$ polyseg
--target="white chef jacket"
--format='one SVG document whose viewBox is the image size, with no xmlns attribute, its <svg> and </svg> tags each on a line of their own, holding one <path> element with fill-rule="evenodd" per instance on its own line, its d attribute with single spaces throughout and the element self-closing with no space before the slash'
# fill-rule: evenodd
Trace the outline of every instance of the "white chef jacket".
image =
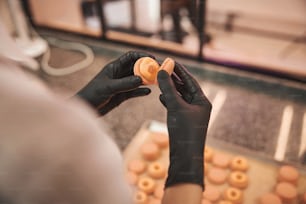
<svg viewBox="0 0 306 204">
<path fill-rule="evenodd" d="M 0 197 L 10 200 L 15 203 L 30 204 L 42 203 L 46 204 L 50 203 L 65 204 L 71 203 L 102 204 L 122 204 L 130 203 L 131 195 L 130 189 L 124 178 L 122 162 L 122 157 L 118 148 L 112 140 L 103 131 L 97 121 L 97 116 L 84 102 L 77 98 L 68 100 L 55 96 L 42 82 L 29 76 L 16 66 L 0 58 Z"/>
</svg>

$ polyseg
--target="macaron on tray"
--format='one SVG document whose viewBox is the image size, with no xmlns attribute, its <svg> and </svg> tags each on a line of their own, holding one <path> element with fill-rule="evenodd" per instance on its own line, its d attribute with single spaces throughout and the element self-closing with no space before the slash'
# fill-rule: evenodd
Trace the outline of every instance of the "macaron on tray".
<svg viewBox="0 0 306 204">
<path fill-rule="evenodd" d="M 207 144 L 204 151 L 204 165 L 205 189 L 203 196 L 202 204 L 306 204 L 306 176 L 305 171 L 301 171 L 293 166 L 286 164 L 278 164 L 274 162 L 270 162 L 246 155 L 242 152 L 238 152 L 221 149 L 217 144 Z M 161 200 L 163 195 L 163 190 L 169 164 L 169 139 L 167 133 L 165 124 L 154 121 L 146 121 L 136 135 L 124 151 L 124 163 L 126 178 L 134 193 L 134 204 L 161 204 Z"/>
</svg>

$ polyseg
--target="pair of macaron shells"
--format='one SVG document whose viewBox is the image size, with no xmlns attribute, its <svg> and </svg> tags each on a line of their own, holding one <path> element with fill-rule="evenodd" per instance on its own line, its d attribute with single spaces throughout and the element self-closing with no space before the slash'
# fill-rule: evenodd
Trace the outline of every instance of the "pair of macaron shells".
<svg viewBox="0 0 306 204">
<path fill-rule="evenodd" d="M 134 202 L 138 204 L 159 204 L 161 199 L 163 196 L 164 189 L 164 185 L 158 184 L 154 179 L 165 179 L 167 172 L 166 167 L 161 163 L 156 161 L 161 155 L 161 150 L 167 148 L 169 145 L 169 139 L 167 135 L 163 133 L 151 132 L 149 137 L 152 139 L 152 142 L 148 142 L 142 145 L 140 149 L 141 156 L 145 160 L 140 159 L 136 159 L 129 162 L 128 166 L 129 174 L 134 176 L 134 179 L 130 179 L 129 183 L 137 186 L 138 190 L 134 196 Z M 145 176 L 141 178 L 138 178 L 140 174 L 144 174 L 142 173 L 146 172 L 148 176 Z M 154 163 L 147 164 L 144 160 L 149 161 Z M 152 194 L 155 196 L 152 198 L 148 198 Z"/>
<path fill-rule="evenodd" d="M 215 186 L 207 185 L 205 190 L 203 194 L 203 198 L 202 204 L 209 204 L 213 203 L 224 204 L 238 204 L 242 203 L 243 199 L 243 192 L 241 189 L 247 188 L 248 184 L 248 178 L 245 172 L 249 169 L 249 164 L 248 160 L 244 157 L 240 156 L 236 156 L 232 158 L 225 154 L 215 152 L 212 148 L 206 146 L 204 154 L 204 160 L 206 164 L 211 163 L 213 167 L 208 169 L 207 164 L 205 167 L 205 171 L 206 177 L 211 184 L 218 185 L 223 185 L 226 181 L 231 185 L 222 194 Z M 228 168 L 233 172 L 228 173 Z"/>
<path fill-rule="evenodd" d="M 247 188 L 249 181 L 248 183 L 248 178 L 247 176 L 244 172 L 236 171 L 231 172 L 228 176 L 228 172 L 226 170 L 218 168 L 211 168 L 208 173 L 207 178 L 210 183 L 217 185 L 221 185 L 225 183 L 227 181 L 232 186 L 238 188 L 243 189 Z"/>
<path fill-rule="evenodd" d="M 161 154 L 161 150 L 169 147 L 169 139 L 168 135 L 161 133 L 154 132 L 150 134 L 150 139 L 151 137 L 153 142 L 148 142 L 142 145 L 140 149 L 141 155 L 145 160 L 149 161 L 153 161 L 159 158 Z"/>
<path fill-rule="evenodd" d="M 238 204 L 242 203 L 243 198 L 243 194 L 242 191 L 236 188 L 230 187 L 226 189 L 223 193 L 223 197 L 220 192 L 217 188 L 207 185 L 203 194 L 203 198 L 202 204 L 209 204 L 213 203 L 224 204 Z M 224 200 L 220 200 L 220 199 L 222 196 Z"/>
<path fill-rule="evenodd" d="M 263 195 L 259 198 L 259 204 L 271 204 L 269 203 L 277 204 L 290 203 L 295 199 L 297 195 L 297 191 L 296 188 L 289 183 L 283 182 L 279 183 L 278 183 L 275 188 L 275 192 L 270 192 Z"/>
<path fill-rule="evenodd" d="M 248 170 L 249 166 L 247 159 L 241 156 L 238 156 L 234 157 L 231 161 L 230 157 L 224 154 L 219 153 L 215 153 L 211 148 L 207 147 L 205 149 L 204 155 L 204 159 L 206 163 L 211 162 L 214 167 L 213 167 L 206 172 L 207 176 L 207 179 L 212 183 L 217 185 L 221 185 L 227 181 L 228 181 L 230 185 L 236 188 L 245 189 L 248 185 L 248 178 L 246 174 L 244 172 Z M 225 169 L 229 167 L 232 171 L 228 177 L 228 173 Z"/>
<path fill-rule="evenodd" d="M 160 184 L 159 185 L 156 181 L 149 177 L 143 177 L 142 179 L 141 177 L 137 183 L 138 191 L 135 193 L 134 198 L 134 202 L 137 204 L 147 204 L 149 200 L 150 199 L 151 201 L 148 203 L 152 203 L 154 199 L 154 203 L 158 203 L 162 199 L 164 192 L 164 185 Z M 152 195 L 152 193 L 154 197 L 152 198 L 149 198 L 149 195 Z"/>
<path fill-rule="evenodd" d="M 205 147 L 204 154 L 204 161 L 209 163 L 210 161 L 215 167 L 224 168 L 229 168 L 232 170 L 236 171 L 240 171 L 244 172 L 248 170 L 249 166 L 249 162 L 248 161 L 245 157 L 239 156 L 237 156 L 232 159 L 228 156 L 224 154 L 219 153 L 215 153 L 212 148 L 208 147 Z"/>
<path fill-rule="evenodd" d="M 164 189 L 164 185 L 160 184 L 156 184 L 158 183 L 153 179 L 164 179 L 166 176 L 166 168 L 162 164 L 158 162 L 154 162 L 148 165 L 143 161 L 141 160 L 134 160 L 130 162 L 128 166 L 129 172 L 131 174 L 137 175 L 137 177 L 141 174 L 145 172 L 146 171 L 148 175 L 138 179 L 139 178 L 136 178 L 131 184 L 137 185 L 138 191 L 135 193 L 134 198 L 134 202 L 137 204 L 146 204 L 150 203 L 155 204 L 160 203 L 161 198 L 163 197 Z M 154 194 L 154 198 L 149 198 L 150 194 Z"/>
<path fill-rule="evenodd" d="M 296 186 L 299 178 L 299 173 L 297 169 L 293 167 L 288 165 L 283 165 L 285 166 L 280 167 L 277 177 L 277 184 L 276 184 L 274 192 L 267 193 L 263 195 L 259 198 L 259 204 L 267 204 L 271 203 L 275 204 L 290 203 L 296 199 L 298 194 Z M 301 201 L 306 203 L 306 199 L 305 197 L 305 201 Z"/>
<path fill-rule="evenodd" d="M 165 70 L 170 75 L 172 74 L 175 66 L 175 62 L 174 60 L 170 58 L 166 58 L 162 64 L 160 66 L 157 61 L 152 58 L 148 57 L 142 57 L 135 62 L 134 67 L 134 75 L 139 76 L 141 77 L 143 84 L 148 85 L 153 84 L 157 84 L 157 75 L 160 70 Z"/>
<path fill-rule="evenodd" d="M 151 164 L 148 165 L 148 168 L 146 163 L 140 160 L 134 160 L 129 163 L 128 168 L 130 172 L 133 172 L 138 175 L 143 173 L 147 170 L 148 175 L 153 178 L 156 179 L 161 179 L 165 178 L 166 172 L 166 168 L 159 162 L 155 162 Z"/>
<path fill-rule="evenodd" d="M 134 196 L 134 203 L 137 204 L 161 204 L 161 199 L 155 198 L 156 197 L 152 198 L 148 198 L 150 197 L 145 193 L 141 191 L 137 191 Z"/>
<path fill-rule="evenodd" d="M 138 189 L 148 194 L 151 194 L 154 190 L 156 186 L 156 181 L 155 183 L 154 179 L 165 179 L 167 173 L 167 169 L 166 168 L 162 163 L 158 162 L 154 162 L 150 164 L 148 164 L 141 160 L 136 159 L 129 162 L 128 167 L 129 172 L 128 173 L 127 177 L 128 181 L 131 185 L 137 185 Z M 141 178 L 139 178 L 140 173 L 141 174 L 145 172 L 149 175 Z"/>
</svg>

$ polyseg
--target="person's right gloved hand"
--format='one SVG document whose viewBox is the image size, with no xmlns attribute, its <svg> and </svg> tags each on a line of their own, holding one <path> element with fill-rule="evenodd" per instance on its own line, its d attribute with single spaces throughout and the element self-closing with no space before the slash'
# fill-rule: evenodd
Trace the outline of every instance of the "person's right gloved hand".
<svg viewBox="0 0 306 204">
<path fill-rule="evenodd" d="M 160 99 L 167 110 L 167 122 L 170 141 L 170 166 L 168 172 L 168 177 L 165 186 L 166 188 L 173 185 L 187 183 L 198 184 L 204 188 L 203 175 L 204 170 L 203 159 L 203 155 L 207 129 L 212 107 L 211 104 L 202 91 L 199 85 L 195 80 L 182 65 L 177 63 L 174 70 L 175 74 L 170 77 L 166 71 L 159 71 L 158 76 L 158 81 L 161 92 Z"/>
</svg>

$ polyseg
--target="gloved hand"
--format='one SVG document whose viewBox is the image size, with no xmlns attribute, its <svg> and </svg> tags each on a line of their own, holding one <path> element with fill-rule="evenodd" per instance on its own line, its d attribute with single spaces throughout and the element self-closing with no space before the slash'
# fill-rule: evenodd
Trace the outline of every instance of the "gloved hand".
<svg viewBox="0 0 306 204">
<path fill-rule="evenodd" d="M 154 57 L 145 53 L 131 51 L 121 56 L 121 57 L 116 60 L 106 65 L 102 71 L 81 90 L 76 94 L 88 102 L 103 115 L 107 113 L 114 108 L 120 104 L 124 101 L 130 98 L 147 95 L 151 92 L 149 88 L 138 88 L 142 83 L 141 77 L 133 75 L 133 68 L 134 64 L 139 58 L 148 56 L 154 58 Z"/>
<path fill-rule="evenodd" d="M 170 141 L 170 166 L 168 172 L 168 177 L 165 186 L 167 187 L 182 183 L 189 183 L 198 184 L 204 187 L 203 176 L 203 155 L 207 129 L 212 107 L 211 104 L 202 91 L 199 85 L 195 80 L 182 65 L 176 63 L 176 64 L 172 78 L 163 70 L 158 72 L 158 82 L 162 93 L 160 96 L 160 100 L 167 109 L 167 122 Z"/>
</svg>

